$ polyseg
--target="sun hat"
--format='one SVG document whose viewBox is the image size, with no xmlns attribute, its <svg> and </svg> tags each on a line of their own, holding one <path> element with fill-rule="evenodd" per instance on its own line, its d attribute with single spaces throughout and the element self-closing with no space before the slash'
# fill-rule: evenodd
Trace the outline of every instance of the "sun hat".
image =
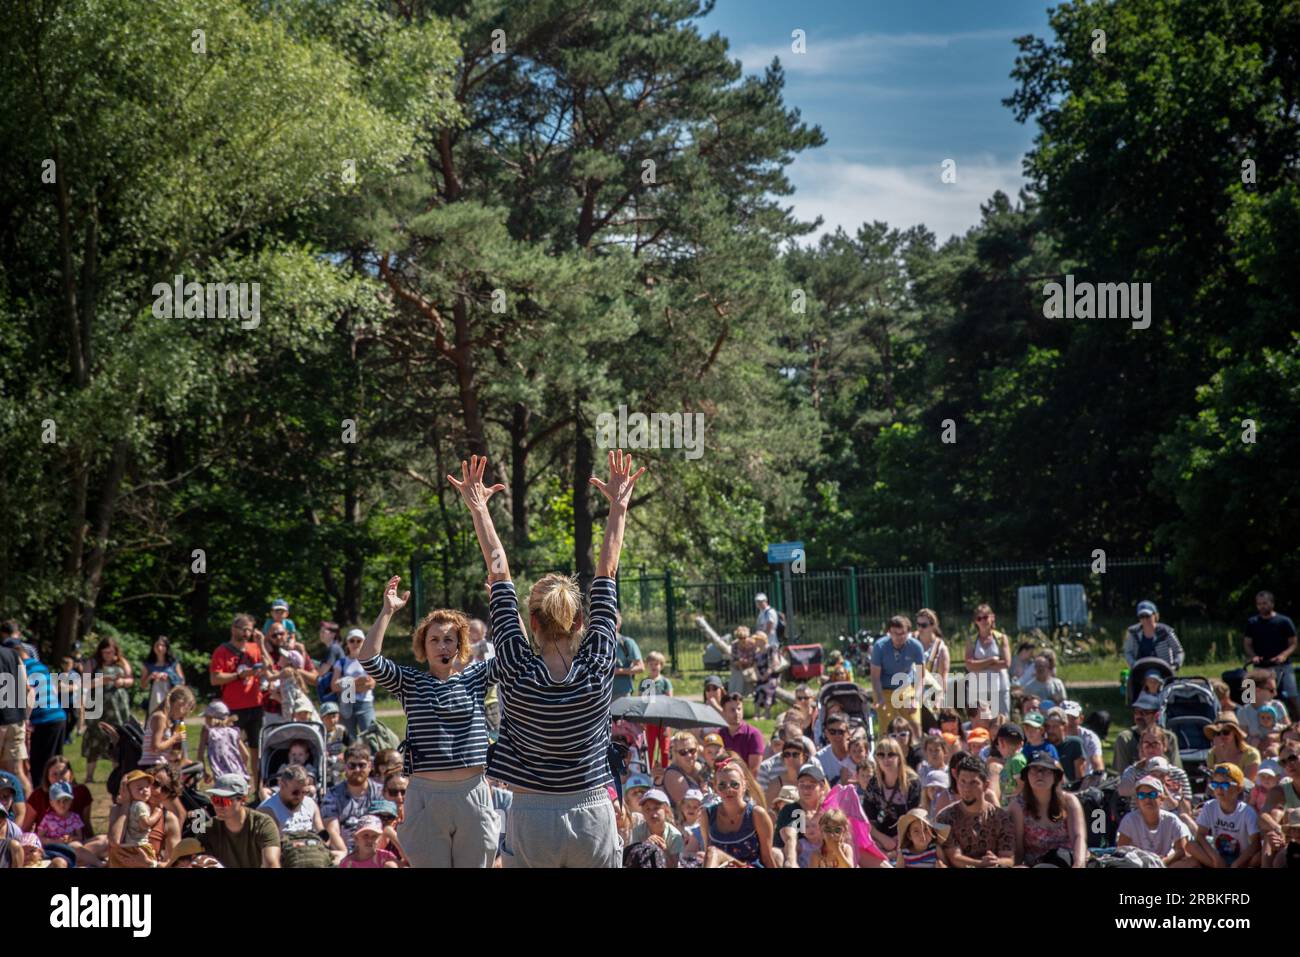
<svg viewBox="0 0 1300 957">
<path fill-rule="evenodd" d="M 218 700 L 209 703 L 205 709 L 204 714 L 207 717 L 222 718 L 228 717 L 230 713 L 230 708 L 223 702 Z"/>
<path fill-rule="evenodd" d="M 1285 710 L 1281 703 L 1277 701 L 1270 701 L 1258 707 L 1258 713 L 1261 714 L 1267 713 L 1273 716 L 1276 722 L 1281 722 L 1285 720 L 1286 716 Z"/>
<path fill-rule="evenodd" d="M 796 787 L 791 785 L 786 785 L 781 788 L 773 802 L 774 804 L 780 802 L 789 803 L 793 803 L 799 800 L 798 792 Z"/>
<path fill-rule="evenodd" d="M 1218 721 L 1204 726 L 1204 732 L 1207 737 L 1217 736 L 1220 731 L 1229 730 L 1234 733 L 1239 745 L 1246 740 L 1246 732 L 1234 714 L 1229 713 L 1221 716 Z"/>
<path fill-rule="evenodd" d="M 696 788 L 688 788 L 684 794 L 682 800 L 683 803 L 690 800 L 694 800 L 702 802 L 704 798 L 703 792 Z"/>
<path fill-rule="evenodd" d="M 927 811 L 923 808 L 918 807 L 908 811 L 899 819 L 896 832 L 901 846 L 902 840 L 913 822 L 920 822 L 933 830 L 939 843 L 943 843 L 947 838 L 951 829 L 949 825 L 940 823 L 931 819 Z"/>
<path fill-rule="evenodd" d="M 170 862 L 167 866 L 172 867 L 185 858 L 204 852 L 204 848 L 200 841 L 192 837 L 188 837 L 180 840 L 172 850 Z"/>
<path fill-rule="evenodd" d="M 390 816 L 396 818 L 398 814 L 398 810 L 396 805 L 393 801 L 385 799 L 379 799 L 371 802 L 370 807 L 370 812 L 376 816 Z"/>
<path fill-rule="evenodd" d="M 339 714 L 340 710 L 338 704 L 334 702 L 325 702 L 319 710 L 321 717 L 332 714 Z"/>
<path fill-rule="evenodd" d="M 1147 692 L 1142 692 L 1130 706 L 1134 709 L 1158 712 L 1161 708 L 1161 703 L 1159 698 Z"/>
<path fill-rule="evenodd" d="M 13 790 L 15 794 L 15 800 L 20 803 L 25 802 L 25 792 L 20 780 L 16 775 L 11 772 L 0 770 L 0 790 L 7 789 Z"/>
<path fill-rule="evenodd" d="M 1277 778 L 1285 776 L 1284 770 L 1278 761 L 1271 759 L 1262 762 L 1258 769 L 1257 774 L 1270 774 Z"/>
<path fill-rule="evenodd" d="M 131 771 L 121 778 L 121 783 L 128 784 L 138 780 L 146 779 L 153 783 L 155 779 L 153 774 L 141 769 L 136 769 Z"/>
<path fill-rule="evenodd" d="M 379 818 L 373 814 L 367 814 L 360 818 L 357 826 L 354 831 L 354 835 L 367 831 L 382 835 L 383 831 L 383 825 Z"/>
</svg>

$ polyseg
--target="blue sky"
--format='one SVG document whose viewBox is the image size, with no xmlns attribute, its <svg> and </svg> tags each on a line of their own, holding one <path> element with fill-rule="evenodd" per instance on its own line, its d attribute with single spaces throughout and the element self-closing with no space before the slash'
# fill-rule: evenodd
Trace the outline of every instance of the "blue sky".
<svg viewBox="0 0 1300 957">
<path fill-rule="evenodd" d="M 1048 36 L 1046 0 L 720 0 L 712 13 L 698 22 L 702 34 L 717 32 L 728 39 L 732 56 L 741 60 L 746 73 L 759 73 L 778 55 L 786 73 L 785 104 L 799 108 L 804 122 L 822 127 L 828 145 L 801 154 L 786 170 L 797 192 L 787 200 L 801 219 L 825 218 L 824 230 L 842 226 L 851 233 L 863 222 L 880 219 L 900 228 L 923 222 L 943 240 L 978 223 L 980 203 L 999 187 L 1013 195 L 1022 184 L 1021 159 L 1033 142 L 1034 126 L 1018 124 L 1001 100 L 1015 89 L 1010 74 L 1017 51 L 1012 38 L 1027 33 Z M 791 34 L 797 28 L 806 32 L 806 54 L 793 54 Z M 941 183 L 941 163 L 955 159 L 957 183 Z"/>
</svg>

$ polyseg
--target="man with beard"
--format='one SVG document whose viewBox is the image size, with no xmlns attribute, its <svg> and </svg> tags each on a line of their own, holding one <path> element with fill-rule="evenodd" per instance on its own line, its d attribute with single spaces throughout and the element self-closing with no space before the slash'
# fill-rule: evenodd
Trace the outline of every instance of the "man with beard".
<svg viewBox="0 0 1300 957">
<path fill-rule="evenodd" d="M 227 868 L 279 868 L 281 848 L 279 830 L 274 819 L 260 811 L 248 808 L 244 802 L 249 787 L 247 779 L 237 774 L 224 774 L 219 777 L 209 792 L 217 819 L 201 835 L 202 846 Z"/>
<path fill-rule="evenodd" d="M 259 806 L 258 810 L 272 817 L 276 822 L 282 837 L 288 834 L 319 834 L 324 831 L 328 834 L 328 846 L 335 862 L 347 855 L 347 847 L 337 830 L 328 830 L 324 825 L 320 809 L 315 800 L 305 793 L 309 779 L 304 767 L 296 765 L 287 765 L 281 771 L 279 777 L 279 790 Z"/>
<path fill-rule="evenodd" d="M 321 807 L 321 814 L 330 837 L 330 847 L 336 847 L 336 838 L 342 841 L 346 848 L 351 852 L 356 829 L 362 817 L 369 813 L 372 803 L 382 797 L 383 784 L 370 778 L 371 762 L 371 753 L 366 745 L 358 743 L 349 747 L 344 755 L 345 779 L 327 792 Z"/>
<path fill-rule="evenodd" d="M 955 766 L 958 801 L 939 812 L 936 823 L 950 826 L 949 838 L 943 850 L 949 866 L 958 868 L 1014 867 L 1015 837 L 1011 816 L 1007 811 L 985 801 L 989 775 L 986 763 L 973 755 L 966 755 Z"/>
</svg>

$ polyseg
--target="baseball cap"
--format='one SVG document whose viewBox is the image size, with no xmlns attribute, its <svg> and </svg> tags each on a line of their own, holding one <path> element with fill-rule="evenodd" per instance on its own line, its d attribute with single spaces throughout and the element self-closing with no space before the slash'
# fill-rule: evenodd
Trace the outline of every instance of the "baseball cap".
<svg viewBox="0 0 1300 957">
<path fill-rule="evenodd" d="M 725 687 L 723 682 L 718 675 L 709 675 L 704 680 L 704 688 L 715 687 Z"/>
<path fill-rule="evenodd" d="M 703 793 L 699 789 L 693 788 L 688 788 L 684 794 L 682 800 L 683 802 L 691 800 L 703 801 L 704 797 Z"/>
<path fill-rule="evenodd" d="M 1212 774 L 1216 777 L 1221 775 L 1225 775 L 1231 778 L 1234 784 L 1238 786 L 1242 786 L 1245 780 L 1244 775 L 1240 767 L 1235 764 L 1225 762 L 1215 766 Z"/>
<path fill-rule="evenodd" d="M 725 747 L 725 744 L 720 734 L 715 733 L 706 734 L 701 745 L 716 745 L 721 747 Z"/>
<path fill-rule="evenodd" d="M 1022 778 L 1026 775 L 1029 769 L 1035 767 L 1045 767 L 1063 775 L 1063 769 L 1059 762 L 1047 751 L 1039 751 L 1034 755 L 1033 759 L 1028 762 L 1022 770 Z"/>
<path fill-rule="evenodd" d="M 73 788 L 65 781 L 58 781 L 49 786 L 49 800 L 53 801 L 61 799 L 73 799 Z"/>
<path fill-rule="evenodd" d="M 1041 728 L 1045 723 L 1045 718 L 1041 712 L 1031 712 L 1023 716 L 1023 725 Z"/>
<path fill-rule="evenodd" d="M 1262 762 L 1258 768 L 1257 775 L 1267 773 L 1279 778 L 1285 776 L 1285 772 L 1280 763 L 1275 760 L 1270 759 Z"/>
<path fill-rule="evenodd" d="M 1045 721 L 1058 720 L 1064 723 L 1066 719 L 1066 716 L 1063 710 L 1059 707 L 1052 707 L 1047 711 Z"/>
<path fill-rule="evenodd" d="M 624 786 L 624 793 L 631 790 L 639 788 L 648 790 L 653 787 L 653 781 L 650 776 L 643 773 L 633 773 L 627 780 Z"/>
<path fill-rule="evenodd" d="M 300 669 L 304 666 L 303 658 L 300 652 L 290 649 L 284 656 L 289 665 L 296 669 Z"/>
<path fill-rule="evenodd" d="M 371 813 L 377 816 L 386 816 L 397 817 L 398 811 L 396 804 L 393 801 L 385 799 L 379 799 L 371 802 L 370 809 Z"/>
<path fill-rule="evenodd" d="M 121 783 L 128 784 L 138 780 L 147 779 L 152 783 L 155 779 L 153 774 L 141 769 L 135 769 L 126 774 L 121 780 Z"/>
<path fill-rule="evenodd" d="M 272 601 L 271 606 L 272 609 L 279 608 L 283 608 L 287 610 L 289 606 L 286 600 L 278 598 Z"/>
<path fill-rule="evenodd" d="M 1060 703 L 1060 707 L 1064 714 L 1070 717 L 1078 717 L 1082 715 L 1083 711 L 1082 705 L 1079 702 L 1070 700 L 1065 700 Z"/>
<path fill-rule="evenodd" d="M 642 802 L 649 801 L 656 801 L 662 804 L 671 804 L 670 800 L 667 794 L 661 788 L 651 788 L 641 798 Z"/>
<path fill-rule="evenodd" d="M 15 801 L 21 803 L 25 803 L 25 791 L 20 781 L 17 776 L 10 772 L 0 770 L 0 790 L 7 789 L 13 790 L 15 794 Z"/>
<path fill-rule="evenodd" d="M 755 595 L 755 601 L 767 601 L 768 597 L 764 592 L 760 592 Z"/>
<path fill-rule="evenodd" d="M 800 767 L 797 777 L 809 776 L 821 783 L 825 783 L 827 779 L 823 769 L 819 763 L 813 762 L 809 762 Z"/>
<path fill-rule="evenodd" d="M 977 743 L 981 744 L 986 743 L 991 739 L 987 728 L 972 728 L 967 734 L 967 743 Z"/>
<path fill-rule="evenodd" d="M 1150 711 L 1159 711 L 1161 707 L 1161 703 L 1159 698 L 1151 694 L 1144 692 L 1138 696 L 1131 706 L 1132 708 Z"/>
<path fill-rule="evenodd" d="M 1148 788 L 1155 790 L 1159 794 L 1163 794 L 1165 789 L 1160 779 L 1150 775 L 1146 775 L 1137 781 L 1136 790 L 1139 791 Z"/>
<path fill-rule="evenodd" d="M 1152 773 L 1166 773 L 1171 767 L 1168 761 L 1162 756 L 1156 756 L 1147 760 L 1146 767 L 1147 772 Z"/>
<path fill-rule="evenodd" d="M 1155 604 L 1148 600 L 1143 600 L 1138 603 L 1136 611 L 1138 617 L 1142 617 L 1146 615 L 1153 615 L 1157 613 L 1157 608 Z"/>
<path fill-rule="evenodd" d="M 207 705 L 204 712 L 205 716 L 211 717 L 224 718 L 229 716 L 230 712 L 229 708 L 223 701 L 213 701 Z"/>
<path fill-rule="evenodd" d="M 242 775 L 235 773 L 229 773 L 218 776 L 213 786 L 209 791 L 209 794 L 220 796 L 235 796 L 242 797 L 246 795 L 248 790 L 248 780 Z"/>
<path fill-rule="evenodd" d="M 935 769 L 928 771 L 923 782 L 923 787 L 927 788 L 934 787 L 941 787 L 947 790 L 950 786 L 950 779 L 949 775 L 945 770 Z"/>
<path fill-rule="evenodd" d="M 340 712 L 339 706 L 333 702 L 326 702 L 320 708 L 319 713 L 323 716 L 330 714 L 339 714 Z"/>
<path fill-rule="evenodd" d="M 349 640 L 353 638 L 359 638 L 364 639 L 366 634 L 361 628 L 353 628 L 348 631 L 346 638 Z"/>
<path fill-rule="evenodd" d="M 378 834 L 383 834 L 383 825 L 379 818 L 373 814 L 367 814 L 360 818 L 357 826 L 354 831 L 354 834 L 359 834 L 363 832 L 368 831 Z"/>
<path fill-rule="evenodd" d="M 1015 739 L 1024 741 L 1024 734 L 1022 728 L 1017 724 L 1012 721 L 1001 726 L 998 730 L 997 737 Z"/>
</svg>

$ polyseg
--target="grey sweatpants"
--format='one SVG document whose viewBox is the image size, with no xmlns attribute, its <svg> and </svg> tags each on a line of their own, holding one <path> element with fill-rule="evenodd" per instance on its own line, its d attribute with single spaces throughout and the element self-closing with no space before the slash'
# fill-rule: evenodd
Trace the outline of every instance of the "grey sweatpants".
<svg viewBox="0 0 1300 957">
<path fill-rule="evenodd" d="M 481 774 L 476 777 L 456 782 L 441 782 L 414 776 L 410 778 L 403 823 L 398 828 L 398 837 L 413 866 L 419 868 L 487 868 L 493 866 L 498 842 L 497 819 L 489 786 Z"/>
<path fill-rule="evenodd" d="M 618 833 L 615 811 L 607 789 L 601 787 L 590 791 L 557 795 L 515 792 L 507 819 L 507 840 L 502 862 L 504 867 L 533 868 L 620 868 L 622 864 L 622 841 Z"/>
</svg>

